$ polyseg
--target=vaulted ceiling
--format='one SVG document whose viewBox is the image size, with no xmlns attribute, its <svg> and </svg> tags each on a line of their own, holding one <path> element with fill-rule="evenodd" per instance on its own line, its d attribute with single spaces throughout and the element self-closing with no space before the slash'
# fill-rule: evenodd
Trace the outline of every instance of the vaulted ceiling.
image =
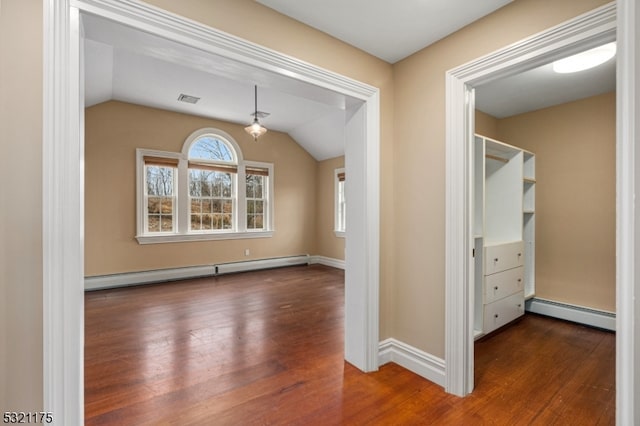
<svg viewBox="0 0 640 426">
<path fill-rule="evenodd" d="M 250 124 L 254 107 L 254 85 L 258 85 L 258 109 L 271 114 L 261 121 L 267 128 L 287 133 L 315 158 L 321 160 L 343 155 L 345 111 L 349 105 L 358 101 L 327 90 L 195 49 L 91 15 L 83 15 L 85 42 L 85 105 L 89 106 L 109 100 L 117 100 L 243 124 Z M 490 0 L 471 2 L 467 0 L 407 0 L 400 2 L 361 0 L 256 0 L 260 3 L 336 37 L 390 63 L 398 61 L 510 2 L 510 0 Z M 588 72 L 562 76 L 549 71 L 547 66 L 476 88 L 477 108 L 496 117 L 503 117 L 609 91 L 615 89 L 615 60 L 607 65 Z M 181 93 L 200 98 L 196 104 L 185 103 L 178 100 Z"/>
</svg>

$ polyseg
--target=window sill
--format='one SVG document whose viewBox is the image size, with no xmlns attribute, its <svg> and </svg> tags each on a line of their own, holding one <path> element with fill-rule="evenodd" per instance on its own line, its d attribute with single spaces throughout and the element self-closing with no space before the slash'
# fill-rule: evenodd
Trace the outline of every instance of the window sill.
<svg viewBox="0 0 640 426">
<path fill-rule="evenodd" d="M 180 242 L 210 241 L 240 239 L 269 238 L 273 236 L 274 231 L 251 231 L 249 232 L 222 232 L 218 233 L 178 234 L 146 235 L 140 235 L 135 237 L 139 244 L 171 243 Z"/>
<path fill-rule="evenodd" d="M 334 233 L 336 237 L 341 238 L 345 238 L 346 234 L 346 232 L 344 231 L 335 231 L 334 229 Z"/>
</svg>

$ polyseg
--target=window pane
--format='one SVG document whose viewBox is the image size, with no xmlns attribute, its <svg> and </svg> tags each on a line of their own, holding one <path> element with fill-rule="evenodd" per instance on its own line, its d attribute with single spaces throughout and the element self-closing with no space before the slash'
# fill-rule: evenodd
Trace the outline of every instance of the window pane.
<svg viewBox="0 0 640 426">
<path fill-rule="evenodd" d="M 146 173 L 147 195 L 168 196 L 173 196 L 174 171 L 175 169 L 172 167 L 150 166 L 146 166 Z"/>
<path fill-rule="evenodd" d="M 224 229 L 232 229 L 232 215 L 226 213 L 222 215 L 223 219 L 223 225 Z"/>
<path fill-rule="evenodd" d="M 147 206 L 147 210 L 149 214 L 155 214 L 160 213 L 160 209 L 161 199 L 160 197 L 149 197 L 148 199 Z"/>
<path fill-rule="evenodd" d="M 231 197 L 232 193 L 232 182 L 231 175 L 228 173 L 221 173 L 222 177 L 221 182 L 222 192 L 222 196 L 227 198 Z"/>
<path fill-rule="evenodd" d="M 170 232 L 174 230 L 173 221 L 173 214 L 175 201 L 174 196 L 174 189 L 176 169 L 174 165 L 169 165 L 145 164 L 146 202 L 147 226 L 146 232 Z"/>
<path fill-rule="evenodd" d="M 248 214 L 252 214 L 255 213 L 255 201 L 253 200 L 248 200 L 247 203 L 247 212 Z"/>
<path fill-rule="evenodd" d="M 213 223 L 212 228 L 215 229 L 223 229 L 223 215 L 219 213 L 215 213 L 214 215 L 213 213 Z"/>
<path fill-rule="evenodd" d="M 246 178 L 246 197 L 250 198 L 254 198 L 255 190 L 255 176 L 251 175 L 247 175 Z"/>
<path fill-rule="evenodd" d="M 263 221 L 263 215 L 261 214 L 255 216 L 255 229 L 262 229 L 264 228 Z"/>
<path fill-rule="evenodd" d="M 255 202 L 255 213 L 259 213 L 260 214 L 264 213 L 263 209 L 264 205 L 264 201 L 258 200 L 256 201 Z"/>
<path fill-rule="evenodd" d="M 201 229 L 212 229 L 213 223 L 213 216 L 215 215 L 209 214 L 204 214 L 202 217 L 202 225 Z"/>
<path fill-rule="evenodd" d="M 173 230 L 173 217 L 170 215 L 165 215 L 161 216 L 161 230 L 164 232 L 169 232 Z"/>
<path fill-rule="evenodd" d="M 222 203 L 222 212 L 225 213 L 232 213 L 233 207 L 233 202 L 230 200 L 224 200 Z"/>
<path fill-rule="evenodd" d="M 233 162 L 233 157 L 231 148 L 223 140 L 208 135 L 200 137 L 195 143 L 193 143 L 189 151 L 189 158 L 205 159 L 229 162 Z"/>
<path fill-rule="evenodd" d="M 211 201 L 213 206 L 211 211 L 214 213 L 221 213 L 222 211 L 222 201 L 218 199 L 215 199 Z"/>
<path fill-rule="evenodd" d="M 264 176 L 254 175 L 248 175 L 246 180 L 247 184 L 247 189 L 246 196 L 249 198 L 263 198 L 263 188 Z"/>
<path fill-rule="evenodd" d="M 255 198 L 263 198 L 263 181 L 264 177 L 262 176 L 255 176 L 258 178 L 256 183 L 255 190 Z"/>
<path fill-rule="evenodd" d="M 163 215 L 168 214 L 172 214 L 173 210 L 173 200 L 170 198 L 163 198 L 161 202 L 161 212 Z"/>
<path fill-rule="evenodd" d="M 201 216 L 196 214 L 192 214 L 190 217 L 190 229 L 194 230 L 198 230 L 201 229 Z"/>
<path fill-rule="evenodd" d="M 206 199 L 200 199 L 201 201 L 202 209 L 202 213 L 210 213 L 212 212 L 212 208 L 211 201 L 212 200 L 204 198 Z"/>
<path fill-rule="evenodd" d="M 148 215 L 148 228 L 149 232 L 159 232 L 160 230 L 160 219 L 159 215 Z"/>
<path fill-rule="evenodd" d="M 193 213 L 200 213 L 202 210 L 202 203 L 201 199 L 196 198 L 192 198 L 191 201 L 191 210 L 189 210 Z"/>
</svg>

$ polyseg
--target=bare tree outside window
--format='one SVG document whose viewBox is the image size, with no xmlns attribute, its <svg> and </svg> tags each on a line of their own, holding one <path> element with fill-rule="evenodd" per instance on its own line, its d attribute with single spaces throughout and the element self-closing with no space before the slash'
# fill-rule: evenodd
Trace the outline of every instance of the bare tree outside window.
<svg viewBox="0 0 640 426">
<path fill-rule="evenodd" d="M 171 167 L 153 166 L 146 166 L 147 204 L 147 228 L 148 232 L 170 232 L 174 230 L 173 212 L 174 210 L 174 188 L 175 168 Z"/>
</svg>

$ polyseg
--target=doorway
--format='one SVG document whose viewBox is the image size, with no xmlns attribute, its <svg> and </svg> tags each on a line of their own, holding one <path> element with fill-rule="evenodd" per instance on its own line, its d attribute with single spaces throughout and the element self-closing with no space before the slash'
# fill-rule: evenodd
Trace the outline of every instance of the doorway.
<svg viewBox="0 0 640 426">
<path fill-rule="evenodd" d="M 474 87 L 528 70 L 615 39 L 616 35 L 616 4 L 608 4 L 558 26 L 447 72 L 447 200 L 447 225 L 446 350 L 445 356 L 448 373 L 446 379 L 446 391 L 463 396 L 473 391 L 474 363 L 473 356 L 474 328 L 473 295 L 474 271 L 472 254 L 473 242 L 473 200 L 471 164 L 472 160 L 475 104 Z M 622 143 L 618 135 L 618 149 Z M 622 89 L 618 81 L 618 93 Z M 618 316 L 622 312 L 618 304 Z M 618 277 L 618 294 L 620 282 Z"/>
<path fill-rule="evenodd" d="M 89 13 L 266 71 L 349 96 L 358 101 L 346 106 L 346 134 L 350 142 L 345 148 L 346 167 L 351 172 L 350 184 L 353 194 L 347 207 L 347 217 L 358 218 L 358 226 L 350 227 L 346 250 L 345 287 L 345 348 L 345 359 L 364 371 L 375 371 L 378 365 L 379 223 L 379 93 L 377 88 L 325 70 L 181 18 L 142 3 L 127 3 L 111 0 L 96 5 L 93 1 L 75 1 L 72 8 L 67 2 L 47 2 L 45 8 L 45 21 L 48 25 L 45 49 L 44 168 L 45 183 L 44 218 L 44 324 L 44 405 L 48 411 L 55 412 L 57 421 L 66 424 L 81 424 L 83 416 L 83 302 L 84 284 L 83 261 L 83 121 L 83 81 L 81 45 L 82 13 Z"/>
</svg>

